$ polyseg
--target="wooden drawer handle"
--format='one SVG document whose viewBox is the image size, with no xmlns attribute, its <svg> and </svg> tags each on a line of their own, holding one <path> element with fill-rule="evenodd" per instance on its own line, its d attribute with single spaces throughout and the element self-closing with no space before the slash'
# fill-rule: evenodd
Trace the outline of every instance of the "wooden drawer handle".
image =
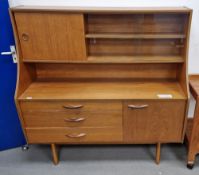
<svg viewBox="0 0 199 175">
<path fill-rule="evenodd" d="M 146 104 L 142 105 L 128 105 L 128 108 L 135 109 L 140 109 L 147 108 L 149 106 Z"/>
<path fill-rule="evenodd" d="M 23 33 L 22 36 L 23 41 L 28 41 L 29 39 L 29 35 L 27 33 Z"/>
<path fill-rule="evenodd" d="M 83 107 L 83 105 L 74 105 L 76 106 L 68 105 L 64 105 L 63 108 L 68 109 L 78 109 Z"/>
<path fill-rule="evenodd" d="M 82 133 L 78 134 L 67 134 L 66 137 L 73 138 L 79 138 L 87 136 L 86 135 L 86 133 Z"/>
<path fill-rule="evenodd" d="M 68 118 L 64 119 L 64 121 L 69 122 L 80 122 L 85 120 L 86 119 L 82 117 L 80 118 Z"/>
</svg>

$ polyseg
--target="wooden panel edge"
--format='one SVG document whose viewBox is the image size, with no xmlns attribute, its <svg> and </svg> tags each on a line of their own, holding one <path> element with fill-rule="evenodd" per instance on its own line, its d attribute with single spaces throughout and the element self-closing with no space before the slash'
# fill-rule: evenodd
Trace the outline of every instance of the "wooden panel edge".
<svg viewBox="0 0 199 175">
<path fill-rule="evenodd" d="M 188 101 L 187 99 L 185 106 L 184 119 L 182 131 L 182 138 L 181 136 L 182 143 L 183 143 L 185 136 L 187 126 L 188 116 L 188 112 L 190 103 L 190 99 L 188 97 Z"/>
<path fill-rule="evenodd" d="M 18 6 L 14 7 L 11 7 L 12 11 L 24 12 L 44 11 L 59 12 L 63 11 L 67 12 L 88 13 L 144 13 L 142 12 L 149 13 L 165 13 L 163 12 L 170 13 L 188 13 L 192 10 L 191 9 L 183 6 L 175 7 L 95 7 L 71 6 Z"/>
<path fill-rule="evenodd" d="M 187 98 L 186 106 L 185 111 L 184 125 L 183 125 L 184 127 L 182 131 L 182 142 L 183 142 L 186 131 L 188 115 L 189 106 L 190 102 L 190 92 L 189 83 L 188 66 L 188 57 L 189 57 L 188 55 L 189 51 L 190 35 L 191 26 L 192 18 L 192 12 L 194 12 L 190 9 L 188 20 L 188 27 L 186 33 L 187 36 L 186 41 L 185 62 L 184 64 L 186 65 L 183 65 L 185 70 L 184 69 L 185 74 L 184 72 L 185 80 L 185 87 L 183 88 L 186 94 Z"/>
<path fill-rule="evenodd" d="M 189 47 L 190 37 L 190 33 L 192 17 L 192 10 L 190 10 L 189 14 L 187 15 L 189 15 L 187 19 L 187 28 L 185 32 L 186 32 L 186 44 L 184 54 L 184 58 L 185 60 L 183 64 L 181 66 L 183 67 L 179 67 L 179 71 L 177 77 L 178 75 L 179 81 L 183 89 L 185 94 L 186 94 L 188 100 L 190 98 L 189 85 L 188 68 Z"/>
<path fill-rule="evenodd" d="M 17 54 L 16 52 L 17 56 L 17 77 L 16 86 L 14 98 L 15 103 L 17 111 L 19 118 L 22 128 L 22 130 L 24 134 L 26 141 L 27 142 L 28 142 L 27 138 L 27 134 L 25 130 L 25 123 L 22 116 L 22 111 L 21 111 L 18 99 L 19 93 L 18 94 L 19 86 L 19 74 L 20 70 L 19 59 L 20 55 L 19 42 L 17 35 L 18 36 L 16 27 L 16 23 L 15 23 L 13 11 L 10 9 L 9 8 L 9 13 L 10 17 L 13 30 L 14 36 L 16 46 Z"/>
</svg>

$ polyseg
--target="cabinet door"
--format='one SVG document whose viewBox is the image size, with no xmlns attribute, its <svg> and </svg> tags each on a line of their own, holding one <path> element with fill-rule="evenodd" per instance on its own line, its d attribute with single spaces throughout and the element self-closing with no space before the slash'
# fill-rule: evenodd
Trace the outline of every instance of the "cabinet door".
<svg viewBox="0 0 199 175">
<path fill-rule="evenodd" d="M 16 12 L 15 17 L 18 33 L 18 35 L 21 47 L 23 59 L 28 61 L 35 60 L 43 60 L 47 61 L 52 60 L 56 61 L 79 60 L 86 60 L 86 50 L 84 32 L 84 20 L 82 14 L 76 14 L 58 13 L 54 12 L 50 13 L 46 12 L 33 12 L 35 13 L 30 12 L 24 13 L 20 12 Z"/>
<path fill-rule="evenodd" d="M 182 132 L 184 124 L 185 114 L 185 106 L 186 102 L 178 100 L 179 101 L 171 101 L 130 101 L 124 103 L 124 140 L 128 142 L 137 143 L 141 143 L 174 142 L 180 142 L 182 139 Z"/>
</svg>

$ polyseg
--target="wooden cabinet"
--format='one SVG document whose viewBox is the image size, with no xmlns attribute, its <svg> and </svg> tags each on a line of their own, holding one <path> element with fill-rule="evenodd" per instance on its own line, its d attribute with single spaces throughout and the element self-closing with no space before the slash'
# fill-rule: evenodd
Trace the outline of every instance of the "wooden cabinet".
<svg viewBox="0 0 199 175">
<path fill-rule="evenodd" d="M 25 61 L 43 60 L 44 61 L 63 61 L 72 60 L 70 61 L 77 60 L 86 60 L 86 51 L 84 33 L 84 22 L 82 14 L 75 14 L 51 13 L 29 12 L 15 12 L 16 25 L 18 32 L 21 47 L 22 55 L 22 59 Z"/>
<path fill-rule="evenodd" d="M 13 8 L 10 11 L 18 52 L 18 79 L 15 98 L 18 111 L 27 141 L 32 144 L 51 144 L 54 164 L 58 164 L 58 158 L 56 152 L 56 144 L 157 144 L 156 163 L 160 162 L 160 143 L 178 143 L 183 141 L 186 120 L 188 101 L 187 62 L 189 35 L 192 10 L 184 7 L 174 8 L 96 8 L 34 7 L 22 6 Z"/>
<path fill-rule="evenodd" d="M 185 106 L 186 105 L 185 101 L 148 101 L 128 101 L 124 103 L 124 138 L 127 142 L 140 143 L 157 143 L 157 141 L 162 143 L 169 142 L 176 142 L 181 140 L 184 120 Z"/>
</svg>

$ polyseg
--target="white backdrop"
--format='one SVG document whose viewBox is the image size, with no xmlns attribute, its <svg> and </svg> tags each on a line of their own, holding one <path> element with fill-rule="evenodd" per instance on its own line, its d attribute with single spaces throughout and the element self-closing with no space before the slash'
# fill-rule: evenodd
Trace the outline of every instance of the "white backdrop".
<svg viewBox="0 0 199 175">
<path fill-rule="evenodd" d="M 9 0 L 10 6 L 25 5 L 44 5 L 51 6 L 49 5 L 58 6 L 100 6 L 117 7 L 121 7 L 142 6 L 159 6 L 157 7 L 164 6 L 185 6 L 189 7 L 193 9 L 193 17 L 191 31 L 190 43 L 189 58 L 189 64 L 188 69 L 189 73 L 199 73 L 199 20 L 199 0 Z M 193 109 L 194 105 L 192 100 L 189 116 L 193 116 Z"/>
</svg>

